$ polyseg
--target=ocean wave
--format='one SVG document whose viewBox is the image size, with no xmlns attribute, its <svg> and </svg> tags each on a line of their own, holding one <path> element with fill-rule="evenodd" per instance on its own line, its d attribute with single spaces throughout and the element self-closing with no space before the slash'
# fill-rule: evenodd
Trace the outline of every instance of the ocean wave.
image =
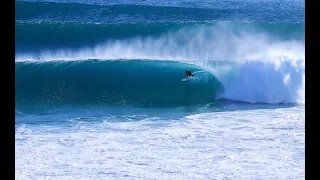
<svg viewBox="0 0 320 180">
<path fill-rule="evenodd" d="M 212 102 L 216 96 L 214 92 L 218 92 L 222 85 L 209 73 L 198 73 L 197 77 L 187 82 L 182 82 L 181 79 L 183 78 L 185 69 L 199 70 L 197 67 L 181 63 L 165 61 L 154 61 L 138 60 L 126 61 L 122 60 L 112 61 L 104 61 L 91 60 L 87 61 L 79 61 L 25 62 L 16 62 L 16 103 L 20 104 L 32 102 L 46 104 L 46 103 L 93 104 L 101 103 L 108 104 L 131 104 L 157 106 L 164 106 L 190 104 L 205 103 Z"/>
<path fill-rule="evenodd" d="M 32 61 L 16 62 L 16 104 L 21 105 L 30 103 L 43 104 L 131 104 L 142 106 L 154 107 L 165 106 L 177 106 L 203 104 L 213 102 L 218 99 L 226 99 L 230 100 L 254 103 L 269 103 L 273 104 L 284 103 L 293 103 L 304 104 L 304 65 L 303 61 L 283 60 L 276 62 L 249 61 L 240 63 L 215 61 L 208 63 L 206 67 L 201 67 L 185 63 L 169 61 L 133 60 L 111 60 L 58 61 L 40 62 Z M 181 81 L 185 69 L 190 69 L 197 72 L 195 78 L 185 82 Z"/>
<path fill-rule="evenodd" d="M 186 104 L 186 99 L 191 99 L 187 103 L 192 104 L 213 102 L 217 97 L 231 100 L 256 103 L 304 103 L 304 67 L 305 57 L 304 32 L 299 30 L 297 32 L 301 33 L 301 39 L 297 38 L 291 30 L 290 38 L 284 38 L 280 36 L 275 36 L 264 28 L 260 29 L 249 26 L 240 28 L 235 23 L 218 23 L 211 26 L 205 25 L 185 26 L 174 31 L 167 31 L 158 35 L 139 35 L 134 37 L 121 39 L 112 39 L 96 44 L 92 47 L 85 45 L 81 48 L 63 48 L 42 50 L 38 52 L 34 51 L 26 53 L 20 52 L 16 53 L 16 71 L 17 101 L 32 101 L 42 94 L 44 100 L 57 99 L 64 103 L 86 101 L 85 103 L 101 102 L 108 103 L 131 103 L 161 105 L 181 105 Z M 185 70 L 192 67 L 204 72 L 205 78 L 200 78 L 201 81 L 190 90 L 186 98 L 186 84 L 180 81 Z M 120 87 L 126 90 L 130 87 L 136 87 L 135 81 L 140 82 L 139 87 L 143 87 L 124 96 Z M 104 71 L 102 67 L 113 67 L 120 72 L 112 72 L 112 83 L 108 85 L 110 75 Z M 120 89 L 105 93 L 106 98 L 101 98 L 104 91 L 110 87 L 119 87 Z M 99 92 L 91 93 L 84 88 L 91 87 Z M 69 84 L 74 84 L 73 80 L 77 80 L 76 88 L 70 89 Z M 89 59 L 106 60 L 101 62 L 97 61 L 96 65 Z M 158 65 L 165 63 L 164 69 L 157 69 Z M 146 67 L 145 65 L 152 62 L 156 63 L 151 67 Z M 55 88 L 44 84 L 54 82 Z M 95 79 L 96 71 L 102 71 L 99 76 Z M 138 59 L 143 60 L 143 63 L 133 63 Z M 133 70 L 137 73 L 133 76 L 129 76 Z M 170 73 L 159 73 L 170 69 Z M 117 63 L 123 63 L 123 59 L 127 64 L 117 65 Z M 132 85 L 121 85 L 121 83 L 128 84 L 128 80 Z M 145 84 L 156 84 L 149 87 Z M 155 87 L 156 91 L 150 88 Z M 26 91 L 27 86 L 30 90 Z"/>
</svg>

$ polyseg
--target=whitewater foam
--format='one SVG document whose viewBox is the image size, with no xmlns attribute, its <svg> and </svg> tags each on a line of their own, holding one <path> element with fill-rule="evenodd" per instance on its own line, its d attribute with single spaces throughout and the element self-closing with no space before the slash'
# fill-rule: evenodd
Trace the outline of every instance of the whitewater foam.
<svg viewBox="0 0 320 180">
<path fill-rule="evenodd" d="M 140 121 L 118 122 L 113 122 L 109 120 L 94 122 L 70 122 L 73 126 L 65 126 L 61 124 L 51 125 L 23 125 L 16 127 L 15 145 L 16 161 L 16 179 L 52 178 L 67 179 L 73 178 L 88 179 L 95 179 L 99 178 L 110 179 L 136 178 L 141 179 L 213 179 L 258 179 L 262 177 L 266 179 L 304 179 L 304 108 L 295 107 L 293 108 L 263 109 L 244 111 L 205 113 L 189 115 L 176 120 L 172 119 L 166 120 L 162 119 L 154 121 L 147 118 L 158 118 L 151 116 L 139 116 Z"/>
<path fill-rule="evenodd" d="M 299 103 L 304 104 L 304 66 L 295 66 L 297 61 L 283 60 L 279 64 L 270 62 L 249 61 L 241 64 L 228 75 L 220 76 L 216 74 L 217 78 L 221 81 L 225 88 L 225 92 L 220 97 L 232 100 L 249 102 L 254 103 L 258 102 L 265 103 Z"/>
</svg>

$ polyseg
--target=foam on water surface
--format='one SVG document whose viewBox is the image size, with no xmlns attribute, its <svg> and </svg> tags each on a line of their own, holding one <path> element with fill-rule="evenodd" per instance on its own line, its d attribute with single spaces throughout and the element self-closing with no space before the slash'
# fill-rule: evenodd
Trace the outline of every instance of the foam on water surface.
<svg viewBox="0 0 320 180">
<path fill-rule="evenodd" d="M 293 107 L 291 108 L 267 109 L 227 112 L 203 113 L 191 115 L 171 120 L 162 120 L 157 117 L 139 116 L 140 120 L 132 122 L 110 122 L 106 118 L 105 122 L 89 123 L 85 121 L 74 122 L 72 126 L 55 126 L 41 125 L 37 126 L 27 125 L 16 125 L 16 179 L 50 178 L 55 179 L 94 179 L 98 178 L 115 179 L 250 179 L 299 179 L 304 178 L 304 107 Z"/>
</svg>

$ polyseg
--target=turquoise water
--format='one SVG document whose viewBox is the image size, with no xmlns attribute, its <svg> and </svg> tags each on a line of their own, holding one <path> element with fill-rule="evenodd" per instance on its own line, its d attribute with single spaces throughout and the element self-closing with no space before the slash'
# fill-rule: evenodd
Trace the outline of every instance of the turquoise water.
<svg viewBox="0 0 320 180">
<path fill-rule="evenodd" d="M 240 0 L 222 1 L 179 0 L 169 1 L 132 1 L 120 0 L 104 1 L 66 0 L 60 1 L 45 0 L 41 1 L 16 1 L 15 10 L 15 55 L 16 179 L 23 179 L 261 179 L 304 179 L 304 112 L 305 41 L 304 2 L 300 0 L 288 1 L 267 0 L 251 1 Z M 191 70 L 196 74 L 193 79 L 182 83 L 185 70 Z"/>
</svg>

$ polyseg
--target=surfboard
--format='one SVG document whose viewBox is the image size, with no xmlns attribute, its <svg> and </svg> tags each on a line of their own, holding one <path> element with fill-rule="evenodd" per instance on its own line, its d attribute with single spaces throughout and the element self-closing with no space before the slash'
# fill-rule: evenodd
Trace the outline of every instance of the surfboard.
<svg viewBox="0 0 320 180">
<path fill-rule="evenodd" d="M 182 79 L 180 80 L 182 81 L 186 81 L 190 79 L 186 77 Z"/>
<path fill-rule="evenodd" d="M 183 81 L 187 81 L 191 79 L 192 78 L 194 77 L 186 77 L 180 80 Z"/>
</svg>

